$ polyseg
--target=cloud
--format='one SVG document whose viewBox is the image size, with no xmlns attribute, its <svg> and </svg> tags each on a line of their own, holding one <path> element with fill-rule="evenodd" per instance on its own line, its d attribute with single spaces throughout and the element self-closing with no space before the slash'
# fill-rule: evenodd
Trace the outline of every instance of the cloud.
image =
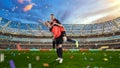
<svg viewBox="0 0 120 68">
<path fill-rule="evenodd" d="M 97 11 L 99 12 L 94 12 L 95 15 L 99 14 L 103 15 L 101 14 L 105 14 L 106 15 L 102 17 L 97 19 L 97 20 L 92 21 L 93 23 L 97 22 L 100 23 L 98 22 L 102 22 L 106 21 L 111 20 L 120 16 L 120 0 L 108 0 L 108 4 L 106 6 L 108 7 L 101 9 L 103 10 Z M 104 5 L 105 5 L 105 4 L 104 3 Z"/>
<path fill-rule="evenodd" d="M 16 0 L 20 3 L 23 4 L 25 1 L 31 3 L 31 0 Z"/>
<path fill-rule="evenodd" d="M 31 10 L 33 6 L 33 4 L 28 4 L 30 5 L 26 5 L 23 10 L 26 12 L 27 11 Z"/>
<path fill-rule="evenodd" d="M 26 0 L 24 1 L 31 2 L 31 0 L 30 0 Z"/>
<path fill-rule="evenodd" d="M 74 23 L 85 24 L 89 24 L 102 22 L 114 19 L 115 18 L 120 16 L 120 0 L 104 0 L 96 1 L 94 0 L 94 1 L 85 5 L 80 6 L 74 11 L 70 13 L 72 14 L 68 17 L 69 18 L 64 21 L 66 23 Z"/>
<path fill-rule="evenodd" d="M 24 0 L 18 0 L 19 3 L 23 4 L 24 2 Z"/>
<path fill-rule="evenodd" d="M 6 15 L 1 13 L 0 17 L 1 16 L 5 16 L 9 18 L 14 17 L 19 18 L 23 18 L 24 20 L 24 18 L 29 21 L 30 20 L 34 21 L 39 18 L 44 21 L 49 20 L 49 14 L 54 13 L 57 19 L 59 19 L 62 23 L 67 24 L 89 24 L 102 22 L 113 19 L 120 16 L 120 0 L 87 0 L 89 1 L 81 0 L 68 0 L 70 1 L 64 0 L 52 0 L 55 2 L 53 2 L 49 0 L 48 1 L 44 0 L 0 0 L 0 5 L 1 3 L 0 9 L 2 9 L 1 11 L 5 12 L 6 11 L 10 11 L 5 13 L 7 14 Z M 14 14 L 10 15 L 9 16 L 10 12 Z M 17 8 L 14 7 L 18 6 L 17 7 Z M 33 7 L 34 5 L 34 9 Z M 28 16 L 29 15 L 31 16 Z M 27 16 L 29 17 L 26 17 Z M 32 17 L 34 18 L 31 18 Z"/>
</svg>

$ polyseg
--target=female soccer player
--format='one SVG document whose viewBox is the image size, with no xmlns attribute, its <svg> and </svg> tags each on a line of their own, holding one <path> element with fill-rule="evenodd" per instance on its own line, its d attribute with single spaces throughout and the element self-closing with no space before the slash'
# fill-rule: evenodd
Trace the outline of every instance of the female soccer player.
<svg viewBox="0 0 120 68">
<path fill-rule="evenodd" d="M 79 46 L 78 41 L 72 40 L 71 38 L 67 37 L 66 32 L 64 26 L 58 21 L 60 20 L 57 20 L 54 16 L 54 14 L 52 14 L 50 15 L 51 23 L 50 21 L 51 27 L 54 26 L 59 26 L 61 28 L 61 32 L 63 37 L 63 41 L 66 42 L 66 41 L 71 42 L 76 44 L 76 48 L 77 47 Z M 55 40 L 53 40 L 53 49 L 55 46 Z"/>
</svg>

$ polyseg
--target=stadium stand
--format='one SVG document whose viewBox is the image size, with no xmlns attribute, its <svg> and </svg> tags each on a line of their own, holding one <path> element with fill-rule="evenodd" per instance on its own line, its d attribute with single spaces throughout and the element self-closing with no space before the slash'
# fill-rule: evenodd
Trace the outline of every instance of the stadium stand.
<svg viewBox="0 0 120 68">
<path fill-rule="evenodd" d="M 11 21 L 5 18 L 0 17 L 0 49 L 5 49 L 9 48 L 11 49 L 15 49 L 17 44 L 20 43 L 21 47 L 24 49 L 51 49 L 52 47 L 52 35 L 49 31 L 44 25 L 40 24 L 28 24 L 19 22 Z M 109 21 L 93 24 L 63 24 L 66 29 L 67 35 L 72 38 L 79 41 L 79 48 L 88 49 L 98 49 L 105 46 L 110 46 L 107 48 L 113 49 L 113 48 L 117 49 L 120 48 L 120 17 L 117 18 Z M 76 49 L 75 44 L 70 43 L 66 42 L 63 44 L 65 49 Z"/>
</svg>

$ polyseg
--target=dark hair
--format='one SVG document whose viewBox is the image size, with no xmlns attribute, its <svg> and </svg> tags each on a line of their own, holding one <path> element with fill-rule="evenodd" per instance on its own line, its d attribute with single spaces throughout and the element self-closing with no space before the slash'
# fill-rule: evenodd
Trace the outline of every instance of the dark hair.
<svg viewBox="0 0 120 68">
<path fill-rule="evenodd" d="M 59 23 L 61 22 L 57 19 L 55 19 L 57 23 Z"/>
<path fill-rule="evenodd" d="M 54 16 L 54 14 L 49 14 L 52 15 Z"/>
<path fill-rule="evenodd" d="M 51 21 L 46 21 L 49 22 Z"/>
</svg>

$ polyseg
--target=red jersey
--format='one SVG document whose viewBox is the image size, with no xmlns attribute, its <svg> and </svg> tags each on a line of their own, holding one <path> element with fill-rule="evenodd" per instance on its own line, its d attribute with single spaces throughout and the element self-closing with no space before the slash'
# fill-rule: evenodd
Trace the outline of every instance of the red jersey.
<svg viewBox="0 0 120 68">
<path fill-rule="evenodd" d="M 61 31 L 59 27 L 57 26 L 53 26 L 51 31 L 53 34 L 54 38 L 58 38 L 61 34 Z"/>
<path fill-rule="evenodd" d="M 61 32 L 65 31 L 64 27 L 63 26 L 59 26 L 61 31 Z"/>
</svg>

